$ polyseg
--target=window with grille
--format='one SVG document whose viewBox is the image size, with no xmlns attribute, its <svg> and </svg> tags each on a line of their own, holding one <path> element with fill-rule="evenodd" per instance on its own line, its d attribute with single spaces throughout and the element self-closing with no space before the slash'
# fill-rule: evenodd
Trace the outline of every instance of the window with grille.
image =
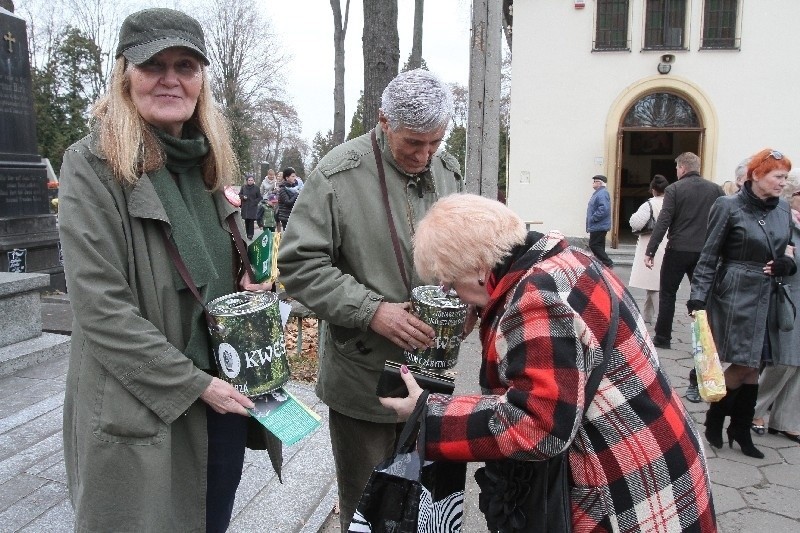
<svg viewBox="0 0 800 533">
<path fill-rule="evenodd" d="M 703 22 L 703 28 L 701 48 L 706 49 L 739 49 L 740 43 L 737 34 L 737 21 L 739 0 L 705 0 Z"/>
<path fill-rule="evenodd" d="M 628 38 L 629 0 L 597 0 L 597 8 L 596 27 L 594 47 L 595 50 L 627 50 L 630 48 Z"/>
<path fill-rule="evenodd" d="M 686 34 L 687 0 L 647 0 L 646 5 L 644 49 L 686 49 L 687 38 Z"/>
</svg>

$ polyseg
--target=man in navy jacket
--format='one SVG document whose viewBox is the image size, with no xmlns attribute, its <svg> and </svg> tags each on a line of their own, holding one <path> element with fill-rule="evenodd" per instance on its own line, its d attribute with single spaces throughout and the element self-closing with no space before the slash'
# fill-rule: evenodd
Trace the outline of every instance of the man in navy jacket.
<svg viewBox="0 0 800 533">
<path fill-rule="evenodd" d="M 606 234 L 611 228 L 610 196 L 606 188 L 607 178 L 602 175 L 595 175 L 592 179 L 592 185 L 595 191 L 589 201 L 587 209 L 586 222 L 586 231 L 590 234 L 589 243 L 589 247 L 596 258 L 609 268 L 613 268 L 613 263 L 605 251 Z"/>
</svg>

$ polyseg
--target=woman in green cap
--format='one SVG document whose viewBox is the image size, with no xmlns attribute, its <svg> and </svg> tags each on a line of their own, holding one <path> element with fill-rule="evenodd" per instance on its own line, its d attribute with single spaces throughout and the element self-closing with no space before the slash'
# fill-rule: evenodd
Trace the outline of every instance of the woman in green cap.
<svg viewBox="0 0 800 533">
<path fill-rule="evenodd" d="M 202 310 L 168 255 L 168 246 L 176 248 L 204 302 L 240 290 L 268 288 L 251 284 L 234 249 L 234 237 L 241 239 L 239 212 L 224 198 L 223 189 L 238 172 L 225 121 L 213 102 L 206 70 L 208 62 L 202 28 L 194 18 L 172 9 L 149 9 L 129 15 L 122 24 L 109 91 L 94 106 L 91 133 L 66 151 L 62 171 L 60 230 L 68 288 L 75 317 L 64 407 L 64 450 L 69 490 L 76 517 L 76 531 L 225 531 L 230 521 L 234 497 L 241 476 L 245 444 L 260 436 L 260 448 L 276 442 L 252 430 L 246 409 L 254 404 L 217 376 L 209 336 Z M 279 468 L 279 443 L 272 461 Z"/>
</svg>

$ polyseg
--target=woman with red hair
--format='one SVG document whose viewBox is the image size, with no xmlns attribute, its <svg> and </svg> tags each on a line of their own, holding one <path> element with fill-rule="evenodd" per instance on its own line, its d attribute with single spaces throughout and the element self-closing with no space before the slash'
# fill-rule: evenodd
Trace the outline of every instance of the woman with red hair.
<svg viewBox="0 0 800 533">
<path fill-rule="evenodd" d="M 777 278 L 793 274 L 796 270 L 791 234 L 791 210 L 786 200 L 781 198 L 792 162 L 777 150 L 765 149 L 752 156 L 747 168 L 746 182 L 738 194 L 718 198 L 711 209 L 706 240 L 692 280 L 690 299 L 687 304 L 690 313 L 705 308 L 720 358 L 731 365 L 725 370 L 727 393 L 722 400 L 711 404 L 706 416 L 706 438 L 712 446 L 719 448 L 723 446 L 722 431 L 725 417 L 730 416 L 731 420 L 727 432 L 729 447 L 736 441 L 746 456 L 763 458 L 764 454 L 753 445 L 750 430 L 758 393 L 758 373 L 761 365 L 779 360 L 781 351 L 792 348 L 781 342 L 775 311 Z"/>
</svg>

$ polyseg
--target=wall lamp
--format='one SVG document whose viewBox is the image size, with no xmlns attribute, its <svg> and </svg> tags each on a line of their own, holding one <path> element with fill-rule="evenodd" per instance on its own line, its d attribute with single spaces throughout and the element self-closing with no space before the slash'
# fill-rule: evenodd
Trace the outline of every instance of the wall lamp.
<svg viewBox="0 0 800 533">
<path fill-rule="evenodd" d="M 665 54 L 661 56 L 660 61 L 657 68 L 660 74 L 668 74 L 671 70 L 672 64 L 675 60 L 675 56 L 671 54 Z"/>
</svg>

